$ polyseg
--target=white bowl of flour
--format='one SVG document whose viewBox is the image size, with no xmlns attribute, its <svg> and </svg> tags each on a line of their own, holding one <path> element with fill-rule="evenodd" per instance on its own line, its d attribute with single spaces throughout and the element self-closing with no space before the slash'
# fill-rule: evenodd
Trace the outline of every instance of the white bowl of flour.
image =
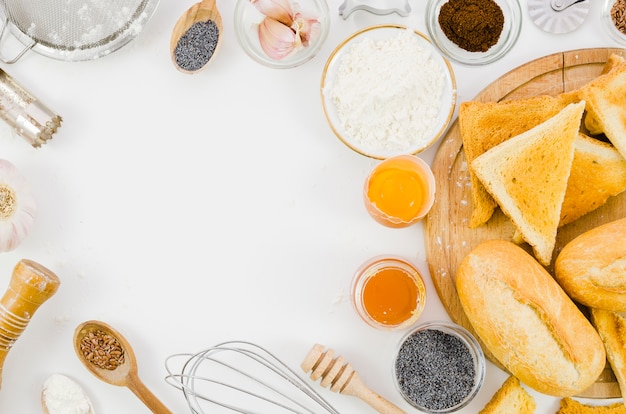
<svg viewBox="0 0 626 414">
<path fill-rule="evenodd" d="M 363 29 L 346 38 L 331 54 L 324 68 L 321 85 L 322 102 L 325 115 L 333 132 L 350 148 L 366 156 L 377 159 L 383 159 L 402 154 L 416 154 L 430 147 L 444 134 L 452 119 L 456 102 L 456 81 L 450 64 L 437 50 L 426 36 L 419 32 L 399 25 L 379 25 Z"/>
</svg>

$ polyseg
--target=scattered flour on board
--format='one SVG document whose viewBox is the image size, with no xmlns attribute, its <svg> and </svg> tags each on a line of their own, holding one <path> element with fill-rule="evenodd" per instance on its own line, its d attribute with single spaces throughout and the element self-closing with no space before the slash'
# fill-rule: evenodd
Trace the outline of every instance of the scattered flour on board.
<svg viewBox="0 0 626 414">
<path fill-rule="evenodd" d="M 427 145 L 436 131 L 446 79 L 442 65 L 434 59 L 431 52 L 423 47 L 417 35 L 412 31 L 407 29 L 388 39 L 374 39 L 366 37 L 355 43 L 348 49 L 339 63 L 335 80 L 325 86 L 324 91 L 335 105 L 341 126 L 357 145 L 372 152 L 404 151 L 408 148 Z"/>
</svg>

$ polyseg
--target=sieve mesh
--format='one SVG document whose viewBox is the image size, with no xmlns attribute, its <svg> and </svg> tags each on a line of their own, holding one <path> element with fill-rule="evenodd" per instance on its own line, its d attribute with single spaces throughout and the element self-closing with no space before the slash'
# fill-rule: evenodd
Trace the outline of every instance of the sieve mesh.
<svg viewBox="0 0 626 414">
<path fill-rule="evenodd" d="M 65 60 L 83 60 L 92 59 L 110 53 L 125 44 L 137 35 L 151 16 L 156 7 L 157 0 L 2 0 L 6 20 L 10 23 L 11 33 L 26 46 L 34 43 L 33 50 L 48 56 Z"/>
</svg>

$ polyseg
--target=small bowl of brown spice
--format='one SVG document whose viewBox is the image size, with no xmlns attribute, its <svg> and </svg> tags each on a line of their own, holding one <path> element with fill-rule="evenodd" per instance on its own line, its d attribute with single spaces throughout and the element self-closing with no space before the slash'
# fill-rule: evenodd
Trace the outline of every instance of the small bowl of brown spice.
<svg viewBox="0 0 626 414">
<path fill-rule="evenodd" d="M 612 39 L 622 44 L 626 44 L 626 0 L 605 0 L 602 11 L 602 18 L 603 24 Z"/>
<path fill-rule="evenodd" d="M 481 65 L 493 62 L 503 57 L 516 43 L 520 33 L 522 21 L 522 13 L 520 4 L 518 0 L 428 0 L 426 11 L 426 23 L 429 34 L 433 42 L 442 53 L 450 59 L 463 64 L 472 65 Z"/>
</svg>

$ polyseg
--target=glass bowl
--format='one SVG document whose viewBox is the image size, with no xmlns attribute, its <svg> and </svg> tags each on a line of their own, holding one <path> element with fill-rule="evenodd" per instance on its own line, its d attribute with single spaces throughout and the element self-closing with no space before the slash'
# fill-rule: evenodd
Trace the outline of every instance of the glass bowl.
<svg viewBox="0 0 626 414">
<path fill-rule="evenodd" d="M 248 0 L 237 0 L 234 13 L 234 23 L 236 35 L 240 45 L 247 55 L 257 62 L 269 67 L 279 69 L 296 67 L 309 61 L 316 55 L 324 43 L 328 35 L 330 27 L 330 14 L 328 5 L 325 0 L 289 0 L 294 8 L 294 12 L 301 12 L 304 17 L 317 19 L 319 24 L 308 45 L 296 48 L 293 52 L 282 58 L 271 58 L 261 47 L 258 31 L 259 27 L 265 16 Z"/>
<path fill-rule="evenodd" d="M 346 146 L 363 155 L 376 159 L 384 159 L 403 154 L 414 155 L 427 149 L 443 135 L 450 124 L 456 103 L 456 81 L 450 64 L 424 34 L 401 25 L 374 25 L 355 32 L 340 43 L 330 55 L 323 70 L 320 89 L 323 111 L 332 131 Z"/>
<path fill-rule="evenodd" d="M 448 38 L 442 29 L 439 23 L 439 16 L 442 6 L 451 0 L 428 0 L 426 8 L 426 24 L 428 32 L 433 42 L 444 55 L 450 59 L 462 64 L 471 65 L 484 65 L 495 61 L 501 58 L 514 46 L 518 39 L 520 33 L 522 22 L 522 13 L 520 4 L 518 0 L 494 0 L 503 12 L 504 20 L 502 31 L 497 42 L 485 51 L 472 52 L 462 48 Z"/>
<path fill-rule="evenodd" d="M 612 39 L 623 45 L 626 45 L 626 34 L 618 29 L 613 20 L 611 14 L 613 5 L 618 1 L 616 0 L 605 0 L 603 6 L 602 13 L 601 17 L 603 26 Z"/>
<path fill-rule="evenodd" d="M 426 287 L 422 277 L 416 267 L 409 262 L 399 257 L 393 256 L 378 256 L 367 261 L 358 268 L 353 278 L 351 288 L 351 297 L 354 308 L 363 321 L 372 327 L 384 330 L 404 329 L 412 325 L 419 319 L 424 309 L 426 300 Z"/>
<path fill-rule="evenodd" d="M 430 413 L 451 413 L 459 410 L 469 404 L 478 393 L 484 382 L 486 367 L 485 356 L 475 337 L 463 327 L 447 322 L 436 321 L 422 324 L 410 331 L 401 339 L 393 365 L 393 376 L 397 388 L 406 401 L 421 412 Z"/>
<path fill-rule="evenodd" d="M 431 168 L 425 161 L 415 155 L 398 155 L 382 161 L 371 170 L 366 179 L 363 190 L 363 198 L 366 209 L 372 218 L 382 225 L 393 228 L 404 228 L 419 222 L 428 214 L 434 203 L 436 190 L 436 181 Z"/>
</svg>

